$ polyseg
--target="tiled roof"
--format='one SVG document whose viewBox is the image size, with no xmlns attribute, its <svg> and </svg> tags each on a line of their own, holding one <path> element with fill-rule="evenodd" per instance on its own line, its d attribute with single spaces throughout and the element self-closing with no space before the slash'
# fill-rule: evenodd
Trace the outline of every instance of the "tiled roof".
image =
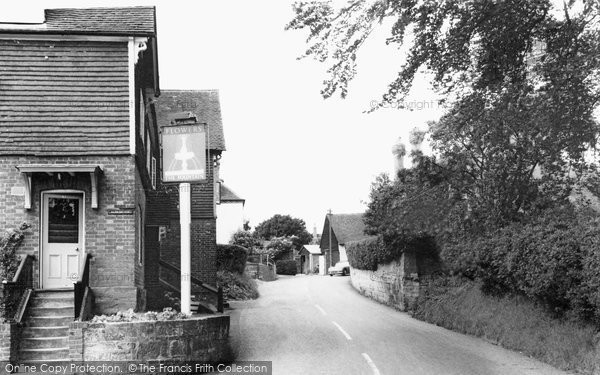
<svg viewBox="0 0 600 375">
<path fill-rule="evenodd" d="M 127 35 L 156 36 L 155 7 L 139 6 L 135 7 L 79 8 L 45 9 L 45 22 L 41 24 L 20 25 L 5 23 L 0 25 L 0 31 L 5 31 L 31 33 L 58 33 L 81 34 L 110 35 Z"/>
<path fill-rule="evenodd" d="M 303 245 L 303 248 L 307 250 L 310 254 L 320 254 L 322 253 L 321 249 L 319 245 Z"/>
<path fill-rule="evenodd" d="M 218 90 L 161 90 L 161 96 L 157 98 L 156 111 L 158 126 L 160 127 L 169 125 L 171 114 L 181 112 L 191 112 L 195 114 L 199 122 L 207 123 L 209 128 L 210 146 L 211 150 L 225 150 L 225 143 Z"/>
<path fill-rule="evenodd" d="M 355 214 L 334 214 L 330 215 L 331 223 L 331 227 L 339 243 L 342 244 L 352 241 L 360 240 L 369 236 L 364 233 L 365 226 L 362 213 L 357 213 Z"/>
<path fill-rule="evenodd" d="M 235 202 L 237 201 L 241 202 L 245 202 L 245 199 L 244 199 L 240 197 L 228 187 L 225 184 L 221 183 L 220 186 L 220 201 L 223 202 Z"/>
</svg>

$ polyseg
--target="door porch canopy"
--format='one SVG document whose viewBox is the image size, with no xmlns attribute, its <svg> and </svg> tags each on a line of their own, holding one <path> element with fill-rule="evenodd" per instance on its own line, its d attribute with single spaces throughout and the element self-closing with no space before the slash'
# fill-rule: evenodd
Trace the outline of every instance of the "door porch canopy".
<svg viewBox="0 0 600 375">
<path fill-rule="evenodd" d="M 17 170 L 21 173 L 25 187 L 24 202 L 24 209 L 31 209 L 32 203 L 32 177 L 33 173 L 43 173 L 51 176 L 57 173 L 64 173 L 74 177 L 76 173 L 82 173 L 89 174 L 91 183 L 91 206 L 94 210 L 98 208 L 98 178 L 103 169 L 99 165 L 89 164 L 25 164 L 16 166 Z"/>
</svg>

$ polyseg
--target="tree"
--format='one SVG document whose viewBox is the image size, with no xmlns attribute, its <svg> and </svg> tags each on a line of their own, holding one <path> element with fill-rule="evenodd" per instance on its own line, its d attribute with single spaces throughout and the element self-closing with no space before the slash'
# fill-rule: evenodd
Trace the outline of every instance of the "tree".
<svg viewBox="0 0 600 375">
<path fill-rule="evenodd" d="M 299 246 L 310 243 L 312 236 L 306 229 L 305 223 L 302 219 L 294 218 L 288 215 L 283 215 L 277 214 L 272 217 L 262 222 L 255 227 L 255 233 L 257 237 L 265 240 L 269 240 L 275 237 L 297 237 L 296 241 L 296 245 Z"/>
<path fill-rule="evenodd" d="M 346 96 L 349 82 L 355 77 L 357 54 L 374 29 L 390 20 L 393 24 L 385 44 L 409 45 L 406 61 L 384 95 L 381 105 L 401 100 L 408 94 L 417 73 L 424 68 L 433 74 L 433 85 L 444 94 L 461 93 L 523 79 L 523 70 L 545 61 L 551 64 L 552 52 L 538 47 L 543 46 L 564 48 L 564 52 L 589 54 L 589 64 L 597 64 L 598 22 L 599 5 L 598 1 L 572 0 L 563 6 L 564 19 L 558 21 L 552 0 L 505 0 L 501 1 L 473 0 L 417 1 L 410 0 L 380 1 L 350 0 L 345 7 L 336 10 L 330 2 L 298 2 L 294 5 L 295 17 L 285 28 L 289 30 L 308 29 L 307 48 L 303 55 L 329 64 L 329 78 L 325 80 L 322 95 L 327 98 L 339 91 L 342 97 Z M 583 9 L 576 13 L 571 10 L 577 8 Z M 588 42 L 595 48 L 589 49 Z"/>
<path fill-rule="evenodd" d="M 296 3 L 296 17 L 288 24 L 287 29 L 309 29 L 308 50 L 303 54 L 331 64 L 322 94 L 326 98 L 338 91 L 345 97 L 348 84 L 355 74 L 357 53 L 374 28 L 388 18 L 394 21 L 387 44 L 409 44 L 409 53 L 395 80 L 391 82 L 380 104 L 403 100 L 408 93 L 418 70 L 425 69 L 432 74 L 432 84 L 446 100 L 449 109 L 439 121 L 430 124 L 430 133 L 436 158 L 422 159 L 428 166 L 443 170 L 449 189 L 466 202 L 469 213 L 476 221 L 499 225 L 516 220 L 523 214 L 563 199 L 573 184 L 569 172 L 583 172 L 587 166 L 583 157 L 584 151 L 596 147 L 599 126 L 593 115 L 600 98 L 600 58 L 599 3 L 592 1 L 571 1 L 560 10 L 564 17 L 557 17 L 552 0 L 456 0 L 415 2 L 409 0 L 366 3 L 361 0 L 354 0 L 338 11 L 329 3 Z M 543 178 L 536 176 L 541 169 Z"/>
<path fill-rule="evenodd" d="M 247 249 L 251 254 L 253 250 L 261 245 L 260 241 L 256 237 L 252 232 L 245 230 L 238 230 L 233 234 L 229 243 L 235 245 L 241 246 Z"/>
</svg>

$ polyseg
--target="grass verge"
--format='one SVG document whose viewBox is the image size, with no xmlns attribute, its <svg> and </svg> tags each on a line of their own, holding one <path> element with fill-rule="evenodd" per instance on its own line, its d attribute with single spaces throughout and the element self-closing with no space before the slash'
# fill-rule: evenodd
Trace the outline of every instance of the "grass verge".
<svg viewBox="0 0 600 375">
<path fill-rule="evenodd" d="M 566 320 L 553 318 L 543 308 L 524 298 L 511 296 L 501 298 L 485 295 L 481 292 L 478 284 L 472 281 L 456 278 L 439 278 L 431 283 L 426 295 L 419 297 L 416 309 L 413 313 L 414 317 L 452 330 L 477 336 L 509 349 L 518 351 L 564 370 L 576 371 L 585 374 L 600 375 L 600 333 L 598 328 Z"/>
</svg>

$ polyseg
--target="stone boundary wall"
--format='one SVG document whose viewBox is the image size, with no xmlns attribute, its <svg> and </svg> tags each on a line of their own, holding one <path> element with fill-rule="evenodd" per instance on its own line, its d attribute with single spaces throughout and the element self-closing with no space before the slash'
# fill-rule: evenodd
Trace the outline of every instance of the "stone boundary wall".
<svg viewBox="0 0 600 375">
<path fill-rule="evenodd" d="M 412 253 L 404 253 L 400 260 L 385 264 L 380 264 L 376 271 L 362 270 L 351 267 L 351 284 L 362 294 L 370 298 L 403 311 L 411 310 L 415 304 L 418 297 L 420 288 L 417 267 L 416 256 Z"/>
<path fill-rule="evenodd" d="M 218 315 L 214 316 L 193 317 L 185 320 L 159 321 L 114 322 L 101 323 L 81 322 L 74 322 L 70 324 L 69 335 L 70 357 L 71 361 L 106 361 L 157 360 L 188 361 L 219 362 L 230 360 L 230 351 L 228 341 L 230 322 L 229 316 Z"/>
</svg>

